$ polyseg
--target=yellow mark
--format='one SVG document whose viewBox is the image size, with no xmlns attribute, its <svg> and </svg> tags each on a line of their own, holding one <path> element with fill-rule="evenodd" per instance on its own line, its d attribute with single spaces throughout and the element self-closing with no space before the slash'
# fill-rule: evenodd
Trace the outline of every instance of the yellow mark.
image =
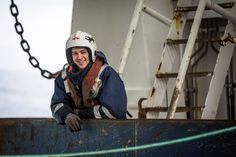
<svg viewBox="0 0 236 157">
<path fill-rule="evenodd" d="M 183 21 L 182 20 L 182 15 L 180 13 L 176 13 L 174 16 L 174 20 L 176 25 L 176 31 L 178 35 L 182 26 Z"/>
</svg>

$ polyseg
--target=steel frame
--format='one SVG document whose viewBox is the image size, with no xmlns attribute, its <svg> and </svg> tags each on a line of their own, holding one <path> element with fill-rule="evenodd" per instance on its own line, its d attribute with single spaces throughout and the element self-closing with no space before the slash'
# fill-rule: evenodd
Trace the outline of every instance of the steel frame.
<svg viewBox="0 0 236 157">
<path fill-rule="evenodd" d="M 178 102 L 181 92 L 181 91 L 186 74 L 190 59 L 197 36 L 197 35 L 201 21 L 202 16 L 206 6 L 210 8 L 220 14 L 224 17 L 228 19 L 235 25 L 236 25 L 236 19 L 234 15 L 220 6 L 210 0 L 200 0 L 199 3 L 195 16 L 194 20 L 184 54 L 183 60 L 182 60 L 177 78 L 175 85 L 174 93 L 173 94 L 171 100 L 170 107 L 167 113 L 167 117 L 165 118 L 169 119 L 174 118 L 174 113 L 175 113 Z M 214 74 L 214 75 L 210 84 L 210 87 L 205 104 L 206 108 L 204 110 L 202 115 L 202 119 L 215 119 L 216 113 L 218 106 L 219 101 L 221 92 L 222 92 L 224 81 L 226 74 L 227 70 L 229 66 L 227 63 L 230 63 L 230 60 L 232 56 L 235 45 L 230 44 L 232 45 L 225 48 L 221 47 L 220 51 L 221 53 L 219 54 L 222 54 L 222 51 L 229 51 L 226 53 L 223 54 L 225 55 L 218 55 L 217 63 L 215 67 Z M 234 36 L 235 34 L 235 29 L 234 31 L 230 23 L 229 23 L 227 27 L 231 27 L 226 29 L 225 33 L 230 32 L 234 32 Z M 217 90 L 213 90 L 213 85 L 215 89 L 217 85 Z M 227 54 L 227 58 L 226 56 L 225 54 Z M 216 93 L 214 92 L 219 91 Z"/>
</svg>

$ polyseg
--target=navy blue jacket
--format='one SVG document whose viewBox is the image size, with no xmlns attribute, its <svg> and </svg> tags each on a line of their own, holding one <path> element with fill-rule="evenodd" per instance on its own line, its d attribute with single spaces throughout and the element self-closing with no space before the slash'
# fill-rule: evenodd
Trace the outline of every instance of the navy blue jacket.
<svg viewBox="0 0 236 157">
<path fill-rule="evenodd" d="M 102 82 L 102 86 L 99 90 L 98 94 L 94 99 L 100 103 L 92 107 L 87 107 L 80 109 L 78 114 L 80 118 L 113 118 L 124 119 L 126 118 L 127 104 L 127 98 L 123 82 L 116 71 L 112 67 L 108 66 L 101 72 L 100 78 Z M 69 93 L 67 93 L 65 87 L 64 83 L 65 79 L 60 74 L 55 80 L 55 87 L 51 102 L 51 106 L 52 114 L 59 124 L 64 124 L 65 117 L 70 113 L 74 113 L 76 107 Z M 92 65 L 91 62 L 84 70 L 80 71 L 73 66 L 74 74 L 71 76 L 69 76 L 71 81 L 75 88 L 78 96 L 82 97 L 82 81 L 88 72 Z M 96 56 L 102 58 L 105 64 L 107 63 L 106 59 L 103 53 L 99 52 L 98 51 Z"/>
</svg>

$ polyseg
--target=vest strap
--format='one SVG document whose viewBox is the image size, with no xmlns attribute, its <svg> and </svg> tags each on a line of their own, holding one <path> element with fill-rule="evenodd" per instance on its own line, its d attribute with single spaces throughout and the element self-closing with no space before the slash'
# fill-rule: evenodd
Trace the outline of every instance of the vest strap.
<svg viewBox="0 0 236 157">
<path fill-rule="evenodd" d="M 83 102 L 84 106 L 89 107 L 96 106 L 94 105 L 99 105 L 98 102 L 93 100 L 97 95 L 99 91 L 102 84 L 102 81 L 99 79 L 101 74 L 106 67 L 110 65 L 106 64 L 103 64 L 103 62 L 101 59 L 97 58 L 96 60 L 82 82 L 82 86 Z M 75 104 L 78 109 L 82 107 L 82 98 L 78 96 L 74 86 L 70 79 L 69 78 L 65 79 L 67 77 L 65 76 L 66 72 L 65 70 L 64 72 L 63 70 L 64 74 L 62 72 L 62 78 L 66 80 L 64 82 L 65 90 L 66 88 L 66 93 L 70 93 L 73 100 Z"/>
<path fill-rule="evenodd" d="M 92 90 L 93 86 L 97 86 L 97 87 L 101 86 L 101 81 L 99 79 L 95 79 L 98 77 L 101 67 L 102 69 L 103 64 L 103 60 L 97 58 L 91 68 L 88 73 L 85 77 L 82 83 L 82 87 L 83 101 L 84 106 L 88 107 L 92 107 L 92 106 L 96 105 L 93 100 L 94 91 Z"/>
</svg>

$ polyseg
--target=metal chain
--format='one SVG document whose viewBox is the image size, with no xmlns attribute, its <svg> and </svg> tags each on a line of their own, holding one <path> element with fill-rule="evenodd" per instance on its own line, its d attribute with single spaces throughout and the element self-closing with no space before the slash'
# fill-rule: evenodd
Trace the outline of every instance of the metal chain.
<svg viewBox="0 0 236 157">
<path fill-rule="evenodd" d="M 35 68 L 39 69 L 41 71 L 41 75 L 45 78 L 48 79 L 56 78 L 59 74 L 62 71 L 55 72 L 57 73 L 52 73 L 47 70 L 41 68 L 40 65 L 39 61 L 33 56 L 32 56 L 30 52 L 30 48 L 29 43 L 25 40 L 23 36 L 24 30 L 22 24 L 18 21 L 18 17 L 19 13 L 18 8 L 14 2 L 14 0 L 11 0 L 10 10 L 12 15 L 15 19 L 15 29 L 17 34 L 21 37 L 21 41 L 20 44 L 23 50 L 23 51 L 27 53 L 29 57 L 29 61 L 31 65 Z"/>
</svg>

